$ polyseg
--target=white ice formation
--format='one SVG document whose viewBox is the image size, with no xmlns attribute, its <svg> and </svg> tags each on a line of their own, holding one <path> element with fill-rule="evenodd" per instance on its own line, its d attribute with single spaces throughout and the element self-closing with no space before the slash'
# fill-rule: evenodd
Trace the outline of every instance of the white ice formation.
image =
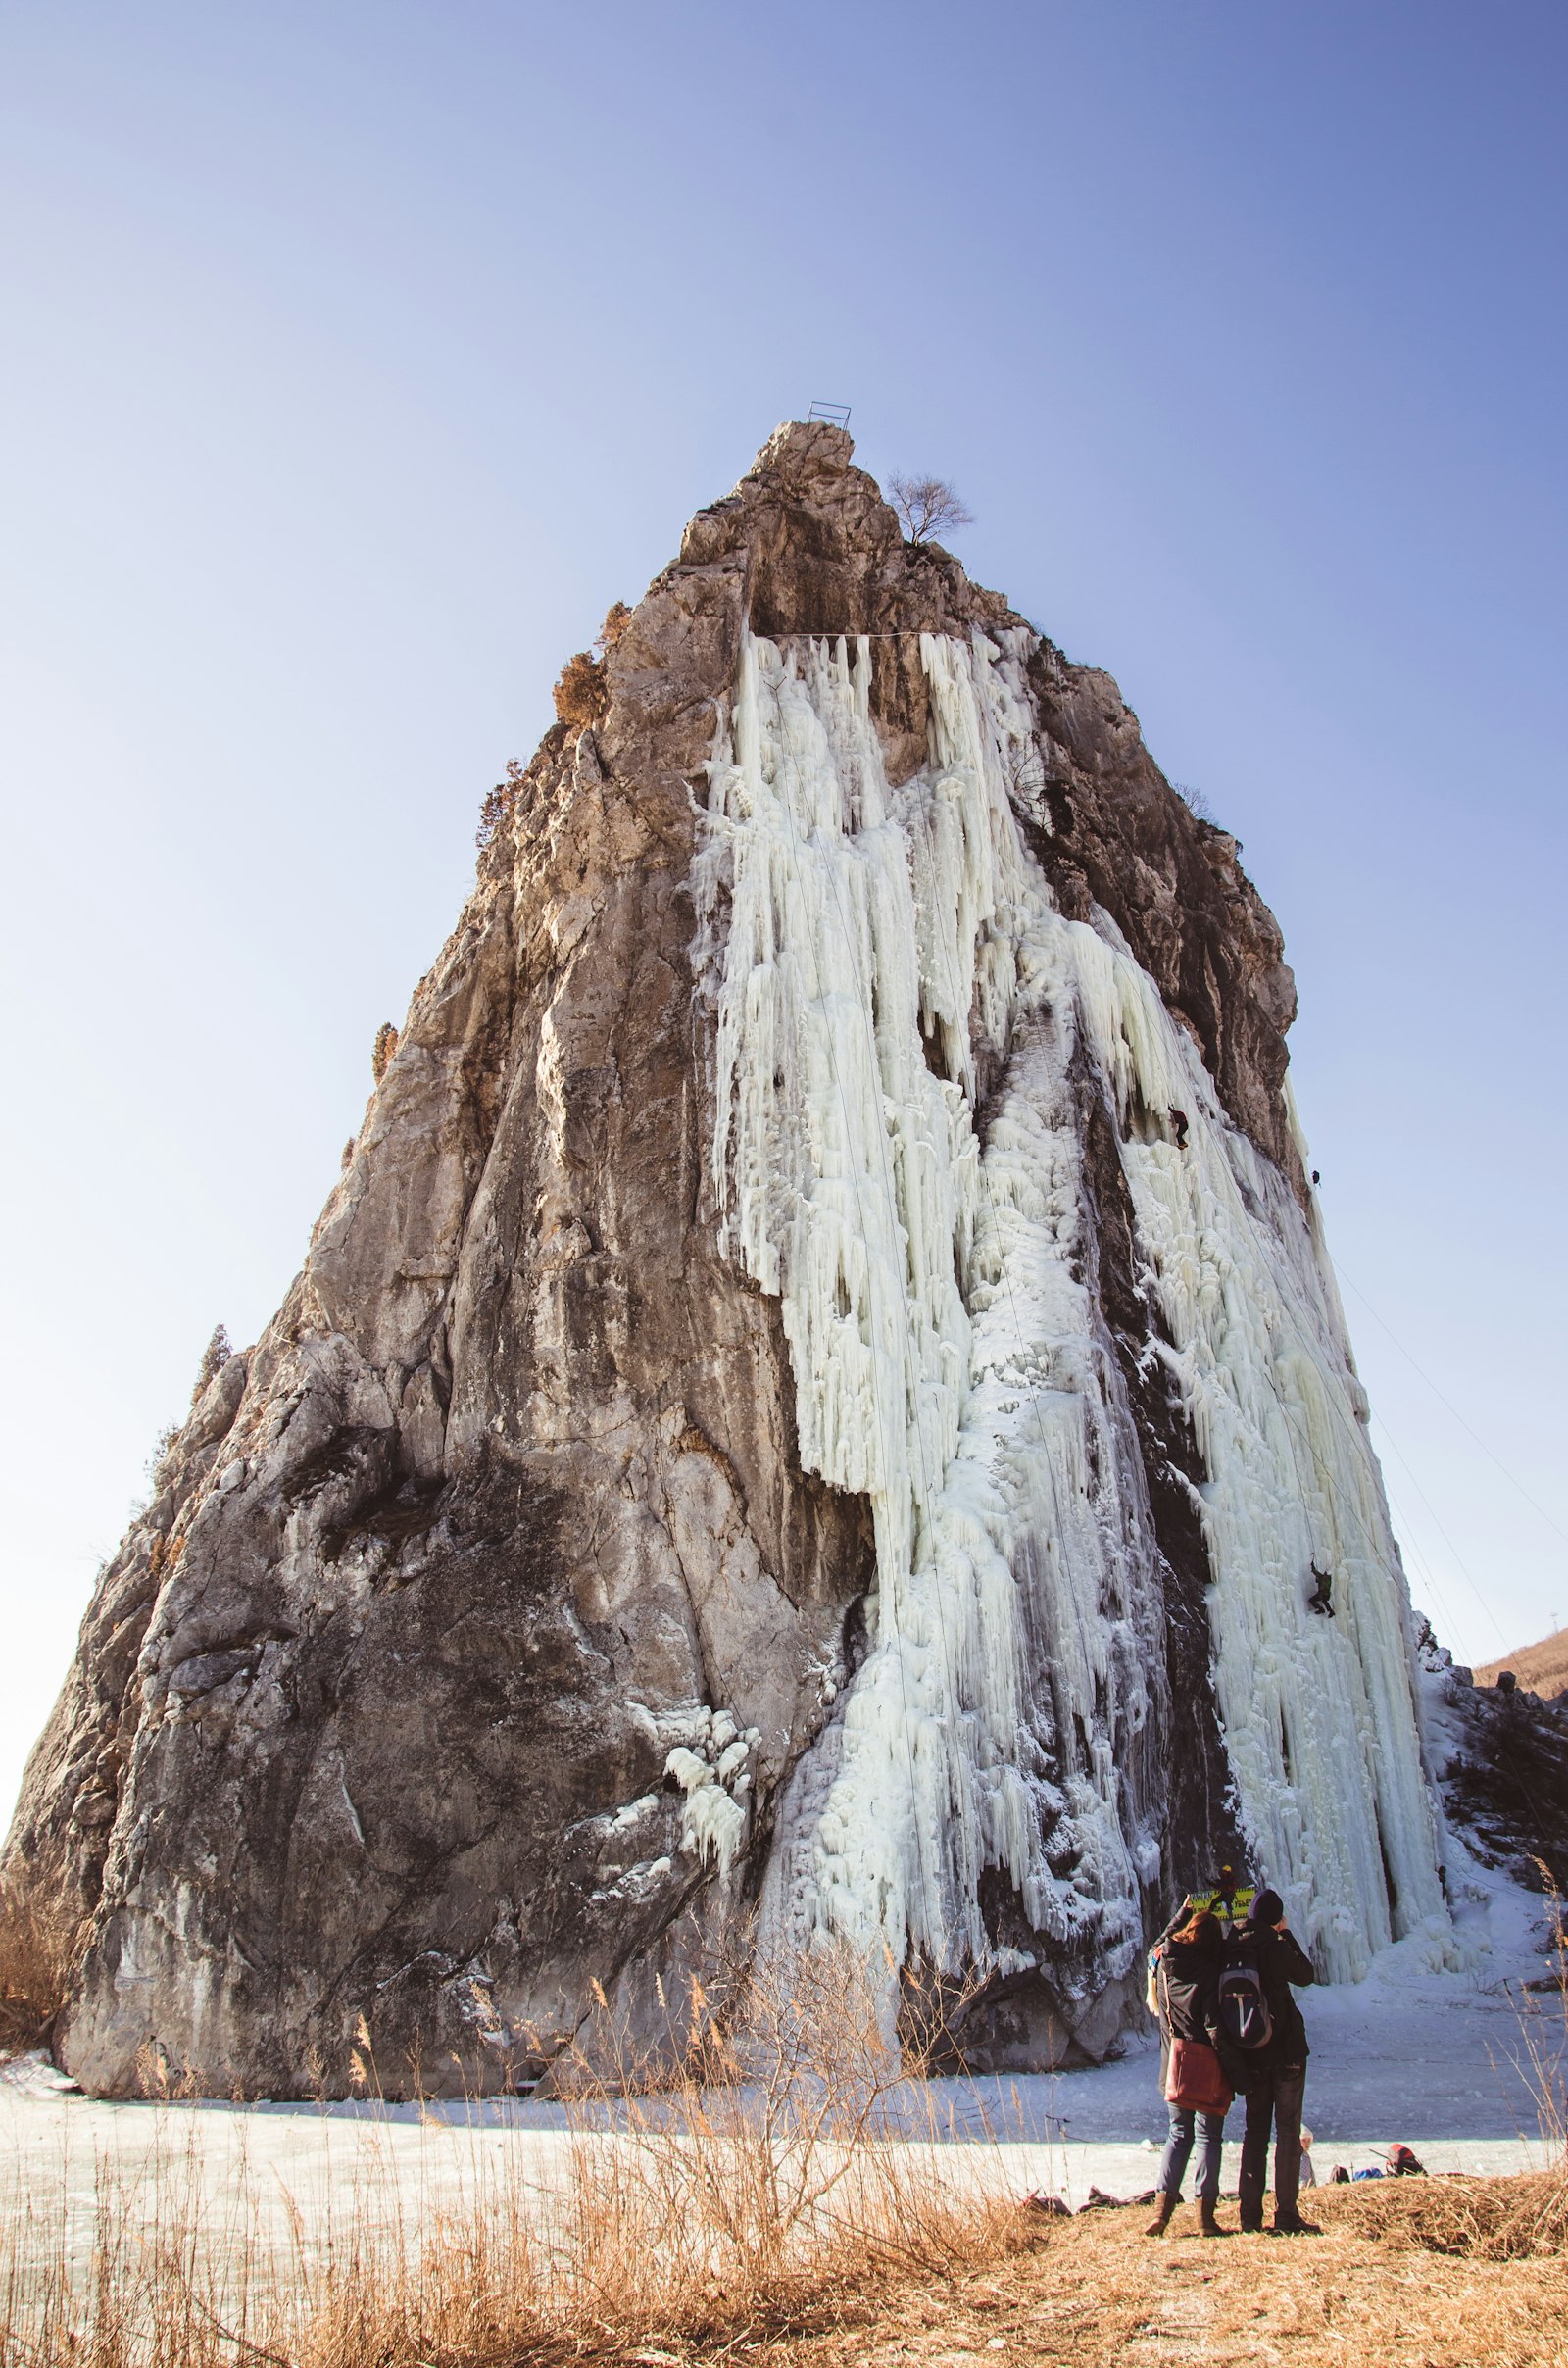
<svg viewBox="0 0 1568 2368">
<path fill-rule="evenodd" d="M 1079 1101 L 1085 1064 L 1115 1114 L 1119 1157 L 1169 1342 L 1150 1348 L 1171 1362 L 1201 1452 L 1215 1695 L 1253 1861 L 1279 1888 L 1328 1978 L 1359 1977 L 1376 1948 L 1442 1906 L 1413 1692 L 1405 1590 L 1324 1246 L 1283 1178 L 1227 1117 L 1195 1047 L 1109 920 L 1068 921 L 1017 831 L 1011 797 L 1039 764 L 1021 630 L 920 640 L 933 715 L 927 766 L 890 788 L 869 705 L 870 643 L 748 639 L 713 762 L 700 891 L 718 1049 L 712 1180 L 728 1254 L 783 1305 L 804 1465 L 872 1502 L 878 1565 L 868 1652 L 797 1791 L 807 1825 L 778 1849 L 783 1912 L 795 1925 L 956 1965 L 1016 1966 L 989 1941 L 978 1901 L 983 1869 L 1002 1869 L 1045 1946 L 1114 1977 L 1134 1963 L 1163 1829 L 1151 1671 L 1162 1669 L 1157 1550 L 1126 1391 L 1093 1292 Z M 725 1855 L 723 1787 L 681 1767 L 696 1846 Z M 1312 1561 L 1335 1572 L 1335 1619 L 1306 1609 Z M 1184 1152 L 1151 1116 L 1175 1105 L 1191 1118 Z M 976 1134 L 977 1069 L 1002 1078 Z"/>
<path fill-rule="evenodd" d="M 683 1849 L 727 1876 L 746 1838 L 752 1778 L 748 1764 L 760 1735 L 756 1729 L 741 1731 L 732 1713 L 723 1709 L 715 1715 L 705 1705 L 696 1705 L 690 1721 L 688 1742 L 674 1746 L 667 1754 L 664 1772 L 675 1779 L 685 1797 L 681 1837 Z"/>
</svg>

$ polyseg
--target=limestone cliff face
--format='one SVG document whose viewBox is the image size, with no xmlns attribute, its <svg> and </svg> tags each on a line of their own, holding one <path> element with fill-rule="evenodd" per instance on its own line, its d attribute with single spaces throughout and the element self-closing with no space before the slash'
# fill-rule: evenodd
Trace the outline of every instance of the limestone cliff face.
<svg viewBox="0 0 1568 2368">
<path fill-rule="evenodd" d="M 709 1949 L 837 1932 L 982 1978 L 969 2028 L 975 2061 L 1037 2062 L 1102 2048 L 1125 2013 L 1144 1929 L 1222 1848 L 1249 1850 L 1283 1884 L 1320 1867 L 1321 1929 L 1355 1956 L 1438 1906 L 1401 1579 L 1284 1089 L 1292 976 L 1231 838 L 1195 818 L 1158 773 L 1109 678 L 1073 666 L 943 551 L 909 546 L 838 428 L 782 428 L 733 494 L 700 515 L 608 656 L 599 718 L 547 734 L 408 1019 L 285 1306 L 208 1387 L 95 1594 L 68 1685 L 30 1766 L 5 1864 L 93 1922 L 63 2056 L 88 2087 L 123 2093 L 149 2042 L 211 2087 L 282 2095 L 344 2078 L 362 2014 L 389 2081 L 416 2055 L 427 2086 L 538 2076 L 604 1989 L 640 2030 Z M 1304 1573 L 1328 1557 L 1340 1617 L 1309 1615 Z M 860 1029 L 870 1084 L 858 1102 L 842 1068 Z M 1349 1701 L 1343 1734 L 1313 1694 Z"/>
</svg>

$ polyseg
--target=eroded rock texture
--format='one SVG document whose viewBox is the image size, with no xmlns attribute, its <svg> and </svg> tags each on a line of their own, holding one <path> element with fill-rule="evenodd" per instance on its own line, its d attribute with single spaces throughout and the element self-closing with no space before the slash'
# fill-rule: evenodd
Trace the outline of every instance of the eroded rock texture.
<svg viewBox="0 0 1568 2368">
<path fill-rule="evenodd" d="M 764 1887 L 781 1801 L 810 1805 L 812 1751 L 854 1696 L 877 1551 L 868 1498 L 803 1469 L 781 1303 L 721 1249 L 713 1181 L 713 1001 L 700 973 L 695 885 L 716 739 L 730 715 L 745 639 L 869 634 L 870 711 L 893 790 L 929 765 L 932 690 L 919 637 L 1021 634 L 1025 622 L 942 551 L 908 546 L 841 429 L 783 428 L 734 494 L 700 514 L 608 656 L 592 725 L 548 734 L 481 862 L 476 889 L 413 1006 L 292 1292 L 262 1339 L 215 1377 L 163 1465 L 156 1499 L 101 1577 L 65 1692 L 31 1764 L 6 1865 L 92 1924 L 63 2058 L 88 2087 L 124 2094 L 149 2044 L 210 2087 L 284 2095 L 344 2083 L 362 2015 L 389 2088 L 534 2077 L 590 2011 L 596 1981 L 648 2033 L 688 1968 L 742 1931 Z M 1154 767 L 1112 682 L 1028 635 L 1037 746 L 1012 801 L 1042 901 L 1129 948 L 1202 1059 L 1217 1112 L 1278 1176 L 1306 1240 L 1308 1194 L 1281 1092 L 1295 993 L 1278 935 L 1225 834 L 1196 819 Z M 1135 1912 L 1147 1922 L 1246 1832 L 1215 1695 L 1204 1457 L 1123 1166 L 1130 1118 L 1086 1051 L 1073 1068 L 1087 1230 L 1069 1257 L 1097 1301 L 1141 1549 L 1139 1794 L 1116 1812 L 1141 1835 Z M 983 1874 L 991 1959 L 969 2026 L 977 2061 L 1041 2061 L 1108 2043 L 1133 1988 L 1126 1959 L 1051 1949 L 1004 1866 Z M 1062 1698 L 1033 1732 L 1027 1777 L 1044 1802 L 1102 1712 Z M 1024 1051 L 977 1037 L 972 1123 L 981 1142 Z M 1026 1682 L 1047 1702 L 1063 1641 L 1026 1615 Z M 1049 1880 L 1087 1894 L 1101 1877 L 1061 1849 Z"/>
</svg>

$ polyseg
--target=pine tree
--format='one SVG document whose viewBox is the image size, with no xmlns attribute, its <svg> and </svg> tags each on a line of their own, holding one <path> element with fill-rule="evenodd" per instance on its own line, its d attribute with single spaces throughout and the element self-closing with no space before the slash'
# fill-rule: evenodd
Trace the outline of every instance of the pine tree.
<svg viewBox="0 0 1568 2368">
<path fill-rule="evenodd" d="M 226 1363 L 232 1355 L 232 1348 L 224 1324 L 218 1323 L 203 1355 L 191 1397 L 191 1405 L 195 1406 L 211 1382 Z"/>
</svg>

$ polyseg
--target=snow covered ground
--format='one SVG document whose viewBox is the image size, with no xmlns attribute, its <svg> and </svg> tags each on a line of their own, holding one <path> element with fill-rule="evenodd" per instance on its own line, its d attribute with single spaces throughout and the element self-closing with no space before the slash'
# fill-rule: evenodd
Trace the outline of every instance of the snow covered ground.
<svg viewBox="0 0 1568 2368">
<path fill-rule="evenodd" d="M 1479 1867 L 1450 1836 L 1455 1910 L 1452 1942 L 1422 1931 L 1381 1951 L 1365 1981 L 1299 1992 L 1311 2049 L 1304 2115 L 1327 2158 L 1359 2163 L 1392 2142 L 1459 2142 L 1468 2168 L 1476 2142 L 1539 2142 L 1539 2113 L 1527 2031 L 1535 2036 L 1561 2090 L 1568 2081 L 1568 2035 L 1558 1995 L 1528 1992 L 1523 1986 L 1551 1972 L 1546 1901 Z M 943 2095 L 941 2116 L 956 2139 L 973 2136 L 1098 2143 L 1142 2141 L 1163 2135 L 1157 2047 L 1152 2032 L 1134 2037 L 1119 2059 L 1089 2071 L 932 2086 Z"/>
</svg>

